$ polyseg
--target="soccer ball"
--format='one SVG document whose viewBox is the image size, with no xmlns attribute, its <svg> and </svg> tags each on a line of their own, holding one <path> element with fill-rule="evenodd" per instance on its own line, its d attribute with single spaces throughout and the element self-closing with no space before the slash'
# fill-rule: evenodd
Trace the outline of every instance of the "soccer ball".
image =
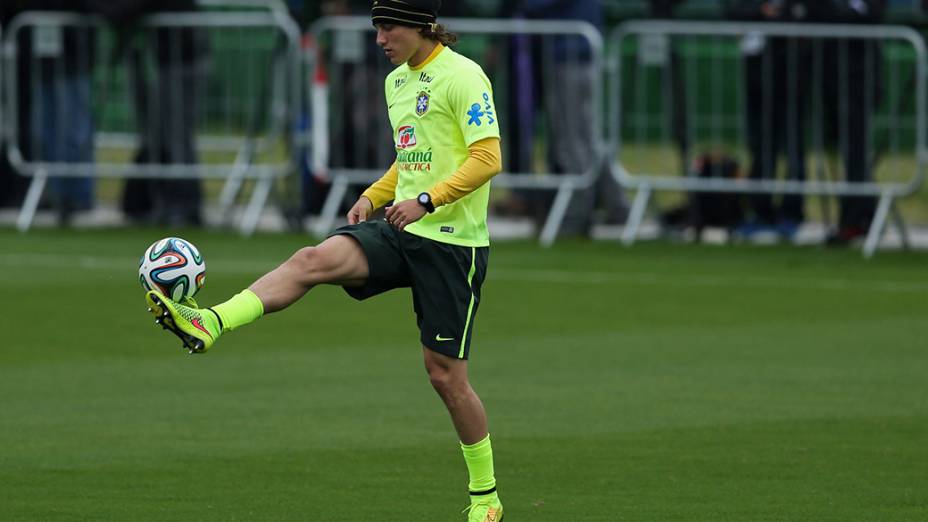
<svg viewBox="0 0 928 522">
<path fill-rule="evenodd" d="M 145 290 L 156 290 L 174 301 L 180 301 L 184 298 L 192 298 L 204 284 L 206 266 L 203 258 L 196 247 L 188 241 L 177 237 L 168 237 L 157 241 L 148 248 L 141 258 L 139 266 L 139 279 L 142 286 Z"/>
</svg>

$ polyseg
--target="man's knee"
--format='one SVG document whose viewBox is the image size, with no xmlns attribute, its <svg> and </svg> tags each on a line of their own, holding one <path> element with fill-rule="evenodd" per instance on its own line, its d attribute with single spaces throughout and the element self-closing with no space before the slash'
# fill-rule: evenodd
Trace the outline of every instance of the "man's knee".
<svg viewBox="0 0 928 522">
<path fill-rule="evenodd" d="M 434 389 L 441 394 L 448 392 L 453 388 L 453 378 L 450 371 L 449 371 L 436 365 L 426 367 L 430 382 Z"/>
<path fill-rule="evenodd" d="M 362 280 L 368 277 L 368 271 L 367 262 L 363 252 L 353 239 L 337 236 L 327 240 L 318 246 L 304 247 L 292 255 L 288 262 L 304 281 L 311 284 L 330 283 L 340 283 L 346 281 Z"/>
<path fill-rule="evenodd" d="M 465 392 L 468 386 L 466 372 L 453 361 L 449 359 L 446 364 L 438 358 L 443 356 L 435 355 L 431 357 L 427 356 L 425 365 L 431 385 L 443 397 L 450 398 L 457 394 Z"/>
<path fill-rule="evenodd" d="M 317 247 L 304 247 L 293 254 L 289 260 L 289 263 L 296 269 L 301 272 L 311 272 L 318 269 L 319 265 L 322 260 L 319 255 Z"/>
<path fill-rule="evenodd" d="M 301 279 L 310 283 L 319 283 L 324 281 L 335 265 L 330 255 L 316 247 L 303 247 L 292 255 L 288 262 Z"/>
</svg>

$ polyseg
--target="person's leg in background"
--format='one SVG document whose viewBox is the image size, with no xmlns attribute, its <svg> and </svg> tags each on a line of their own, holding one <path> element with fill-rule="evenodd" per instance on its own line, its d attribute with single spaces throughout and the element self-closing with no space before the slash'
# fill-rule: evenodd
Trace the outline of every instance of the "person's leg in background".
<svg viewBox="0 0 928 522">
<path fill-rule="evenodd" d="M 536 107 L 538 103 L 538 87 L 542 84 L 534 79 L 538 71 L 537 48 L 535 44 L 539 41 L 537 37 L 524 34 L 516 34 L 508 37 L 508 52 L 503 52 L 499 60 L 505 60 L 505 82 L 498 82 L 496 89 L 502 88 L 508 103 L 497 108 L 503 112 L 500 124 L 508 138 L 501 144 L 504 148 L 504 170 L 513 173 L 533 173 Z M 521 216 L 534 218 L 537 224 L 543 217 L 539 210 L 548 206 L 550 200 L 543 191 L 521 188 L 515 188 L 510 191 L 507 198 L 493 205 L 493 213 L 504 216 Z M 522 19 L 522 15 L 502 14 Z"/>
<path fill-rule="evenodd" d="M 774 101 L 775 87 L 773 55 L 769 41 L 759 50 L 745 51 L 744 64 L 744 77 L 746 93 L 745 121 L 751 165 L 749 171 L 750 180 L 771 179 L 775 173 L 777 154 L 774 136 L 776 121 Z M 774 217 L 772 195 L 758 193 L 747 196 L 748 206 L 751 216 L 735 230 L 737 234 L 747 237 L 773 225 Z"/>
<path fill-rule="evenodd" d="M 39 106 L 41 126 L 37 129 L 40 136 L 38 150 L 42 161 L 57 164 L 91 164 L 94 160 L 94 129 L 91 96 L 91 83 L 89 73 L 67 74 L 62 66 L 50 69 L 63 73 L 43 75 L 40 83 Z M 65 225 L 69 223 L 74 212 L 92 209 L 94 202 L 94 183 L 91 177 L 59 177 L 49 179 L 49 195 L 58 214 L 60 223 Z"/>
<path fill-rule="evenodd" d="M 593 167 L 594 157 L 592 122 L 592 92 L 593 72 L 590 63 L 559 61 L 555 59 L 548 70 L 548 80 L 544 86 L 550 90 L 544 95 L 546 116 L 548 123 L 548 145 L 554 174 L 582 175 Z M 561 233 L 567 235 L 588 236 L 592 226 L 596 193 L 593 187 L 575 190 L 561 227 Z"/>
<path fill-rule="evenodd" d="M 129 50 L 126 57 L 127 76 L 138 136 L 139 146 L 134 158 L 134 164 L 141 165 L 157 162 L 157 129 L 160 109 L 156 100 L 152 95 L 152 88 L 145 72 L 146 68 L 145 60 L 147 55 L 142 49 L 136 47 Z M 158 180 L 147 178 L 130 178 L 125 181 L 121 201 L 121 211 L 131 221 L 153 224 L 160 222 L 159 212 L 154 197 Z"/>
<path fill-rule="evenodd" d="M 199 77 L 201 73 L 196 63 L 181 63 L 164 64 L 159 66 L 157 91 L 163 111 L 161 117 L 161 124 L 157 129 L 163 149 L 162 163 L 191 166 L 198 163 L 195 140 L 196 132 L 196 118 L 199 100 L 198 91 L 200 84 Z M 202 224 L 202 191 L 200 179 L 167 179 L 159 182 L 158 197 L 166 212 L 166 224 L 173 226 L 197 226 Z"/>
<path fill-rule="evenodd" d="M 808 79 L 812 76 L 809 48 L 807 43 L 797 39 L 789 39 L 784 42 L 783 53 L 780 60 L 780 67 L 778 72 L 782 77 L 784 107 L 782 113 L 785 120 L 779 127 L 779 141 L 785 150 L 787 162 L 787 179 L 804 182 L 806 178 L 806 133 L 808 98 Z M 800 194 L 783 194 L 776 215 L 776 227 L 782 238 L 792 240 L 804 219 L 804 207 L 805 197 Z"/>
<path fill-rule="evenodd" d="M 852 183 L 872 181 L 869 129 L 870 118 L 874 103 L 872 94 L 873 86 L 872 74 L 878 72 L 867 66 L 867 62 L 874 60 L 875 49 L 871 46 L 860 45 L 861 53 L 853 53 L 852 61 L 863 60 L 864 64 L 858 63 L 848 64 L 847 80 L 841 83 L 847 88 L 846 105 L 840 108 L 846 115 L 846 126 L 847 138 L 843 140 L 842 155 L 847 181 Z M 849 196 L 842 198 L 839 225 L 846 235 L 863 235 L 869 227 L 876 207 L 876 199 L 868 196 Z M 868 72 L 872 75 L 868 79 Z"/>
</svg>

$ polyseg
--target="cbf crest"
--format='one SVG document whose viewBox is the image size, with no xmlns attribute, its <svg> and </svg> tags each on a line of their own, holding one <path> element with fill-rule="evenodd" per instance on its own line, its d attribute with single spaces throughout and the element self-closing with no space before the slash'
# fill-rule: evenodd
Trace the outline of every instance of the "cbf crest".
<svg viewBox="0 0 928 522">
<path fill-rule="evenodd" d="M 421 91 L 418 95 L 416 99 L 416 114 L 421 117 L 425 115 L 428 111 L 430 106 L 430 98 L 429 94 L 425 91 Z"/>
</svg>

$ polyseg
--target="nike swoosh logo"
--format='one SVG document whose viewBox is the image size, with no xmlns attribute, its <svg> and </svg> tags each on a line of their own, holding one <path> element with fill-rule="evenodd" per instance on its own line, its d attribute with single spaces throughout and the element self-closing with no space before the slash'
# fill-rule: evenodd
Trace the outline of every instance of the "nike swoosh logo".
<svg viewBox="0 0 928 522">
<path fill-rule="evenodd" d="M 203 327 L 199 318 L 197 318 L 190 322 L 193 326 L 207 334 L 212 340 L 212 335 L 210 334 L 208 330 L 207 330 Z"/>
<path fill-rule="evenodd" d="M 445 338 L 443 337 L 439 334 L 437 334 L 435 338 L 435 340 L 440 342 L 447 341 L 452 341 L 455 339 L 453 338 Z"/>
</svg>

